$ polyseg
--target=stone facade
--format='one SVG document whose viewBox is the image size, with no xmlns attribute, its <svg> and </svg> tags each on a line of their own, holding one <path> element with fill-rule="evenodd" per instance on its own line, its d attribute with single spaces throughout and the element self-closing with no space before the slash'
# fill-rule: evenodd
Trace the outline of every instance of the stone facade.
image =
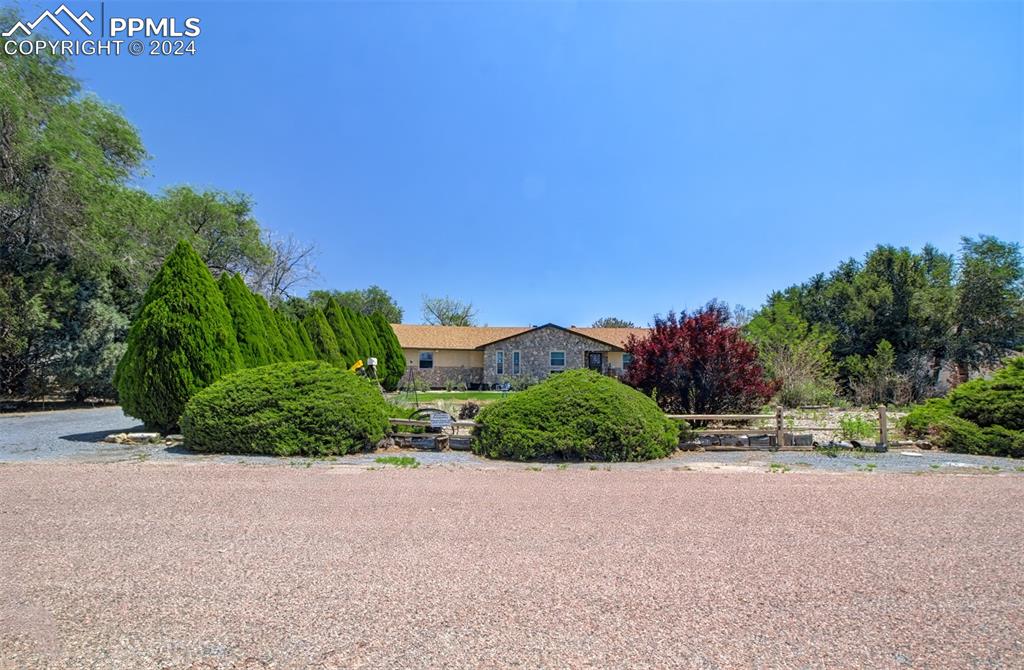
<svg viewBox="0 0 1024 670">
<path fill-rule="evenodd" d="M 436 367 L 425 369 L 418 368 L 415 364 L 409 364 L 402 382 L 404 384 L 410 383 L 414 378 L 427 384 L 430 388 L 439 389 L 447 388 L 450 384 L 455 387 L 462 383 L 468 388 L 479 388 L 483 379 L 483 369 L 479 367 Z"/>
<path fill-rule="evenodd" d="M 588 353 L 601 354 L 600 372 L 609 374 L 607 352 L 620 350 L 613 346 L 556 326 L 549 325 L 513 336 L 484 346 L 483 383 L 488 386 L 507 381 L 511 382 L 516 375 L 513 368 L 513 352 L 520 352 L 520 366 L 519 375 L 538 380 L 544 379 L 553 372 L 588 367 Z M 550 352 L 565 352 L 565 367 L 552 367 L 550 363 Z M 498 375 L 496 359 L 499 351 L 504 351 L 504 374 Z"/>
</svg>

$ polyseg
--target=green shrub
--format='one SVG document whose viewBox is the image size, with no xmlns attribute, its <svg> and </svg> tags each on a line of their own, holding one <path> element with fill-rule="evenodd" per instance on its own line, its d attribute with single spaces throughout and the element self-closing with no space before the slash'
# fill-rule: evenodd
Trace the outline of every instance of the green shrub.
<svg viewBox="0 0 1024 670">
<path fill-rule="evenodd" d="M 389 429 L 388 419 L 389 407 L 373 383 L 324 362 L 304 361 L 281 363 L 239 371 L 223 378 L 194 396 L 189 402 L 182 417 L 182 427 L 186 446 L 197 451 L 311 456 L 340 455 L 372 445 L 383 438 Z"/>
<path fill-rule="evenodd" d="M 1018 357 L 1011 360 L 989 380 L 979 379 L 961 385 L 952 391 L 947 398 L 933 399 L 914 407 L 903 420 L 903 428 L 911 436 L 926 439 L 939 447 L 953 451 L 975 454 L 1024 457 L 1024 361 L 1024 357 Z"/>
<path fill-rule="evenodd" d="M 984 427 L 997 426 L 1017 431 L 1024 430 L 1024 356 L 1010 359 L 1006 366 L 996 372 L 990 380 L 978 379 L 963 384 L 955 388 L 948 396 L 956 415 Z"/>
<path fill-rule="evenodd" d="M 117 368 L 114 380 L 124 412 L 142 420 L 149 429 L 165 432 L 174 431 L 188 399 L 226 373 L 236 370 L 242 363 L 231 318 L 216 282 L 201 259 L 188 242 L 181 241 L 168 257 L 147 290 L 139 313 L 128 334 L 125 352 Z"/>
<path fill-rule="evenodd" d="M 924 404 L 913 407 L 903 421 L 904 431 L 910 436 L 927 440 L 939 448 L 961 453 L 998 456 L 1019 455 L 1024 433 L 999 427 L 982 428 L 971 422 L 956 415 L 952 405 L 947 398 L 929 399 Z"/>
<path fill-rule="evenodd" d="M 843 417 L 839 419 L 840 433 L 843 439 L 850 440 L 873 437 L 879 435 L 877 424 L 862 417 L 850 416 L 852 417 Z"/>
<path fill-rule="evenodd" d="M 613 379 L 588 370 L 571 370 L 554 376 L 539 384 L 485 407 L 477 418 L 473 446 L 475 452 L 489 457 L 522 460 L 547 457 L 578 458 L 587 460 L 634 461 L 665 457 L 678 447 L 679 427 L 664 415 L 655 402 L 641 393 Z"/>
</svg>

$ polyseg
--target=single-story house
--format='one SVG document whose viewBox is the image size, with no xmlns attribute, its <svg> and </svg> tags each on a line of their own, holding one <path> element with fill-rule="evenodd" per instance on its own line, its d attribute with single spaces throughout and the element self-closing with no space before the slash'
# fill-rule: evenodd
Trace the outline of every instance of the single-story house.
<svg viewBox="0 0 1024 670">
<path fill-rule="evenodd" d="M 642 328 L 584 328 L 573 326 L 567 328 L 550 323 L 541 326 L 519 327 L 474 327 L 391 324 L 406 356 L 407 366 L 406 380 L 415 377 L 433 388 L 464 384 L 469 388 L 488 388 L 521 376 L 538 380 L 560 371 L 586 367 L 608 375 L 618 376 L 628 367 L 631 358 L 624 348 L 630 336 L 645 338 L 650 332 Z"/>
</svg>

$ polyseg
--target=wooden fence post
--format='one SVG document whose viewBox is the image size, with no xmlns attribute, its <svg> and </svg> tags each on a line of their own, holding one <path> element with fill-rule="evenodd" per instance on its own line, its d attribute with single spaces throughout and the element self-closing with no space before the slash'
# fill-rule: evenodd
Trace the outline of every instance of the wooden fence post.
<svg viewBox="0 0 1024 670">
<path fill-rule="evenodd" d="M 886 405 L 883 404 L 878 406 L 879 420 L 879 430 L 880 444 L 887 447 L 888 442 L 887 415 Z"/>
<path fill-rule="evenodd" d="M 784 446 L 784 426 L 783 407 L 779 404 L 776 408 L 775 416 L 776 420 L 776 448 L 780 448 Z"/>
</svg>

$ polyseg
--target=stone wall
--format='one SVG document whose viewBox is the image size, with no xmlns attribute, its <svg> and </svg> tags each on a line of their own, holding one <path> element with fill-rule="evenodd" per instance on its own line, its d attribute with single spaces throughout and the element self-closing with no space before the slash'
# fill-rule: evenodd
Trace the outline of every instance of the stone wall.
<svg viewBox="0 0 1024 670">
<path fill-rule="evenodd" d="M 504 381 L 511 381 L 513 377 L 513 351 L 519 351 L 521 356 L 520 375 L 540 380 L 552 373 L 565 370 L 587 367 L 586 352 L 605 352 L 618 350 L 613 346 L 596 341 L 576 333 L 553 326 L 549 326 L 534 330 L 485 346 L 484 353 L 483 383 L 489 386 Z M 565 351 L 565 368 L 551 368 L 550 363 L 550 355 L 552 351 Z M 499 376 L 496 371 L 496 351 L 505 351 L 504 375 Z M 605 356 L 602 372 L 607 366 L 607 360 Z"/>
<path fill-rule="evenodd" d="M 402 381 L 403 385 L 410 382 L 413 377 L 426 383 L 430 388 L 441 389 L 447 388 L 449 380 L 453 386 L 462 383 L 468 388 L 478 387 L 482 383 L 483 369 L 478 367 L 435 367 L 423 370 L 410 364 Z"/>
</svg>

